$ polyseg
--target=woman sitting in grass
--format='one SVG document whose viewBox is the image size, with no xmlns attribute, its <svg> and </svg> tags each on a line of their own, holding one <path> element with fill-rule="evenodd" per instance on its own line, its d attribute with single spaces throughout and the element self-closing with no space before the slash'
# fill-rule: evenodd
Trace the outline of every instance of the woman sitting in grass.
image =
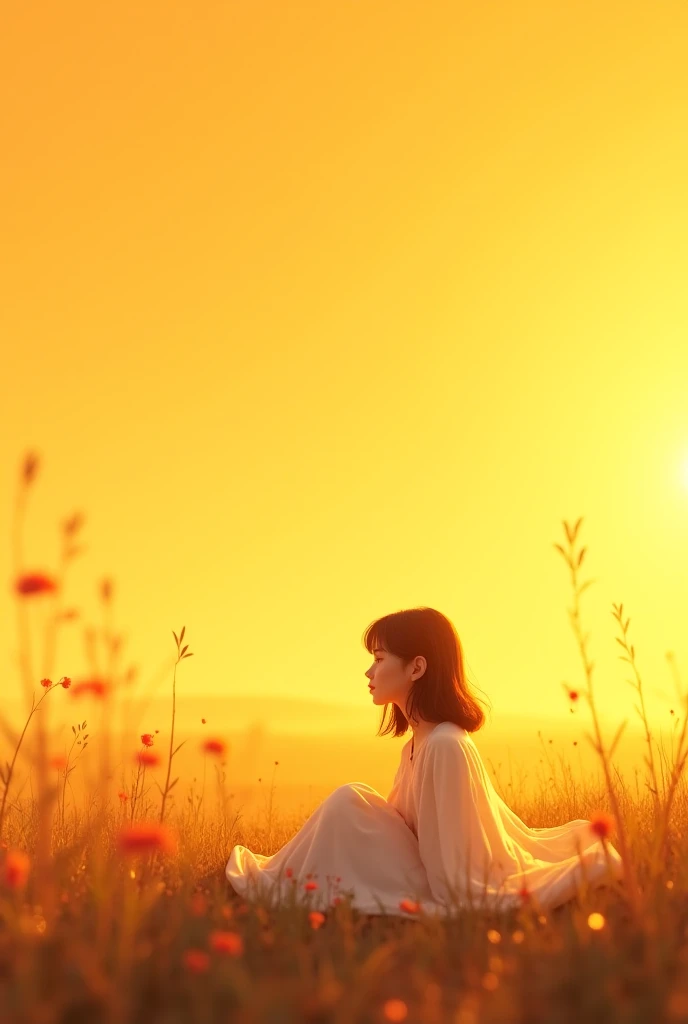
<svg viewBox="0 0 688 1024">
<path fill-rule="evenodd" d="M 383 730 L 385 712 L 378 734 L 402 736 L 411 728 L 413 735 L 402 748 L 399 766 L 387 799 L 365 783 L 348 783 L 337 788 L 315 810 L 294 837 L 272 856 L 256 855 L 242 845 L 234 846 L 226 867 L 226 876 L 239 895 L 267 897 L 273 904 L 289 898 L 290 889 L 307 893 L 310 908 L 323 910 L 345 896 L 360 913 L 405 915 L 409 913 L 452 914 L 471 906 L 493 910 L 518 908 L 525 900 L 546 911 L 574 898 L 581 884 L 597 885 L 623 876 L 621 856 L 606 839 L 605 830 L 582 818 L 551 828 L 530 828 L 509 808 L 495 790 L 471 735 L 484 724 L 484 714 L 465 681 L 461 644 L 453 624 L 437 610 L 423 607 L 392 613 L 369 625 L 363 643 L 375 658 L 366 673 L 374 703 L 392 709 L 392 717 Z"/>
</svg>

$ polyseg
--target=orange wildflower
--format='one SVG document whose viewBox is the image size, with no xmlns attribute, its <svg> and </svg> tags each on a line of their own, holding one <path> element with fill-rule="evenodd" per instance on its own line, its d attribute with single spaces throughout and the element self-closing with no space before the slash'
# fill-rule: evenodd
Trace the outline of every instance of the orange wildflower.
<svg viewBox="0 0 688 1024">
<path fill-rule="evenodd" d="M 316 930 L 321 927 L 324 923 L 326 919 L 324 914 L 318 911 L 311 911 L 308 916 L 311 927 Z"/>
<path fill-rule="evenodd" d="M 232 956 L 241 956 L 244 951 L 244 943 L 241 935 L 233 931 L 216 929 L 211 932 L 209 938 L 209 946 L 215 952 L 225 954 Z"/>
<path fill-rule="evenodd" d="M 73 697 L 78 697 L 91 694 L 99 698 L 104 698 L 107 694 L 107 685 L 103 680 L 97 679 L 92 679 L 76 683 L 73 688 L 72 693 Z"/>
<path fill-rule="evenodd" d="M 147 749 L 140 751 L 135 755 L 135 760 L 141 765 L 145 767 L 157 767 L 160 763 L 160 757 L 157 753 Z"/>
<path fill-rule="evenodd" d="M 28 855 L 22 851 L 18 850 L 9 850 L 7 853 L 0 869 L 0 880 L 5 887 L 11 889 L 19 889 L 24 887 L 28 879 L 30 868 L 30 861 Z"/>
<path fill-rule="evenodd" d="M 68 689 L 71 685 L 71 679 L 65 676 L 60 679 L 59 683 L 64 689 Z"/>
<path fill-rule="evenodd" d="M 67 767 L 68 762 L 66 757 L 62 754 L 56 754 L 49 759 L 49 763 L 51 767 L 57 770 L 61 770 Z"/>
<path fill-rule="evenodd" d="M 401 1022 L 405 1020 L 408 1014 L 408 1006 L 403 1000 L 395 998 L 385 1000 L 383 1008 L 383 1013 L 386 1020 L 393 1022 Z"/>
<path fill-rule="evenodd" d="M 141 735 L 141 741 L 143 745 L 147 747 L 151 747 L 154 742 L 152 734 L 146 733 Z"/>
<path fill-rule="evenodd" d="M 318 883 L 314 881 L 310 881 L 304 884 L 304 889 L 307 891 L 311 891 L 315 890 L 319 888 Z"/>
<path fill-rule="evenodd" d="M 198 974 L 207 972 L 210 966 L 210 957 L 208 953 L 202 950 L 196 949 L 187 949 L 183 955 L 183 962 L 186 969 L 192 973 Z"/>
<path fill-rule="evenodd" d="M 226 746 L 223 740 L 216 738 L 211 738 L 204 741 L 201 748 L 207 753 L 219 755 L 221 756 L 225 752 Z"/>
<path fill-rule="evenodd" d="M 177 846 L 175 835 L 164 825 L 153 822 L 140 822 L 120 829 L 118 844 L 120 851 L 126 854 L 135 854 L 159 851 L 165 853 L 175 853 Z"/>
<path fill-rule="evenodd" d="M 42 686 L 47 689 L 51 687 L 53 685 L 51 680 L 49 678 L 45 678 L 41 680 L 41 686 Z"/>
<path fill-rule="evenodd" d="M 126 802 L 128 799 L 128 794 L 122 791 L 121 790 L 118 794 L 119 800 L 122 802 Z"/>
<path fill-rule="evenodd" d="M 416 901 L 405 898 L 399 904 L 399 908 L 404 911 L 410 913 L 417 913 L 420 909 L 420 904 Z"/>
<path fill-rule="evenodd" d="M 578 691 L 574 690 L 570 690 L 569 693 L 569 699 L 574 702 L 578 700 L 579 699 L 579 695 Z"/>
<path fill-rule="evenodd" d="M 612 832 L 614 825 L 614 819 L 604 812 L 600 811 L 593 814 L 590 820 L 590 827 L 593 833 L 601 839 L 607 839 Z"/>
<path fill-rule="evenodd" d="M 30 573 L 20 576 L 15 583 L 15 592 L 24 596 L 34 594 L 52 592 L 57 590 L 57 585 L 51 578 L 44 574 L 38 573 Z"/>
</svg>

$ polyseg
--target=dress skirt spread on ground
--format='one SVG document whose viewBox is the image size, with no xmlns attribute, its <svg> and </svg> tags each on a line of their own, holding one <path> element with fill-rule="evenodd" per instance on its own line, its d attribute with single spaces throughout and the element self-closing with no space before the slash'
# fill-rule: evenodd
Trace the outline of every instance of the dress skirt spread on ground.
<svg viewBox="0 0 688 1024">
<path fill-rule="evenodd" d="M 495 790 L 471 735 L 453 722 L 442 722 L 436 725 L 411 755 L 411 739 L 403 746 L 399 767 L 387 799 L 367 784 L 356 782 L 339 786 L 313 812 L 294 837 L 272 856 L 257 854 L 238 844 L 232 849 L 225 873 L 234 890 L 248 900 L 259 896 L 273 905 L 287 901 L 290 886 L 297 890 L 297 900 L 316 910 L 326 910 L 337 896 L 351 896 L 352 907 L 365 914 L 409 915 L 400 905 L 405 900 L 415 901 L 427 915 L 449 916 L 466 907 L 508 911 L 523 904 L 525 889 L 543 910 L 553 909 L 571 899 L 585 880 L 591 887 L 623 876 L 622 858 L 614 847 L 594 834 L 587 819 L 579 819 L 551 828 L 530 828 L 510 809 Z M 308 874 L 318 887 L 304 891 Z"/>
</svg>

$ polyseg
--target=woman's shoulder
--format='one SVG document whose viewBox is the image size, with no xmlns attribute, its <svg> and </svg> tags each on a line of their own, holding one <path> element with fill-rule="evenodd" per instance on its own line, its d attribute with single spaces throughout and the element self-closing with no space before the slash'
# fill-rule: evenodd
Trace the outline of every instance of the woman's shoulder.
<svg viewBox="0 0 688 1024">
<path fill-rule="evenodd" d="M 463 740 L 469 735 L 465 729 L 451 721 L 445 721 L 438 724 L 433 730 L 428 737 L 428 743 L 432 741 L 436 742 L 447 743 L 447 738 L 457 740 Z"/>
<path fill-rule="evenodd" d="M 435 731 L 441 729 L 447 732 L 453 732 L 463 736 L 468 734 L 464 728 L 452 721 L 446 721 L 439 723 Z"/>
</svg>

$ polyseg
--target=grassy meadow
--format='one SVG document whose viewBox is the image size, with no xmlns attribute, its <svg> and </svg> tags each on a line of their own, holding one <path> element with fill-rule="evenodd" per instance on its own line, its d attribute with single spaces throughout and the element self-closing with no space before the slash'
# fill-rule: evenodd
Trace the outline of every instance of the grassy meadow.
<svg viewBox="0 0 688 1024">
<path fill-rule="evenodd" d="M 552 912 L 524 892 L 521 909 L 505 914 L 469 908 L 442 922 L 418 912 L 409 900 L 400 916 L 363 916 L 335 892 L 325 913 L 312 908 L 313 895 L 324 879 L 286 879 L 282 905 L 240 899 L 223 876 L 230 850 L 238 843 L 269 856 L 297 833 L 312 809 L 285 811 L 268 778 L 264 808 L 248 814 L 227 772 L 225 739 L 210 732 L 192 739 L 202 757 L 202 775 L 193 780 L 180 776 L 181 750 L 191 742 L 177 723 L 177 687 L 193 648 L 184 628 L 169 630 L 174 663 L 169 676 L 169 718 L 161 732 L 118 734 L 108 726 L 136 683 L 134 671 L 120 667 L 120 638 L 106 628 L 99 638 L 101 671 L 52 678 L 50 666 L 60 625 L 75 613 L 60 603 L 65 575 L 78 550 L 79 517 L 64 522 L 60 570 L 50 575 L 29 571 L 18 538 L 38 466 L 37 457 L 27 454 L 20 473 L 12 577 L 19 645 L 18 681 L 26 707 L 21 721 L 0 715 L 0 1021 L 45 1024 L 175 1024 L 179 1022 L 453 1022 L 459 1024 L 688 1021 L 688 809 L 685 779 L 687 705 L 673 657 L 666 655 L 679 693 L 675 707 L 676 747 L 667 752 L 649 729 L 634 647 L 622 605 L 614 608 L 620 645 L 635 687 L 634 707 L 645 732 L 644 758 L 632 782 L 611 761 L 625 726 L 622 722 L 611 744 L 603 743 L 595 701 L 594 665 L 589 661 L 581 598 L 589 582 L 578 582 L 586 547 L 576 549 L 581 521 L 565 527 L 565 545 L 553 545 L 570 572 L 573 599 L 569 618 L 581 655 L 580 686 L 566 697 L 585 710 L 602 780 L 573 785 L 565 764 L 556 788 L 509 792 L 508 803 L 530 826 L 545 827 L 584 817 L 604 842 L 611 841 L 623 858 L 625 879 L 587 890 Z M 50 718 L 59 703 L 72 724 L 66 752 L 55 752 Z M 30 636 L 31 608 L 38 603 L 47 608 L 45 636 Z M 112 610 L 112 585 L 106 579 L 99 588 L 103 612 Z M 82 759 L 86 748 L 98 770 L 85 774 Z"/>
</svg>

